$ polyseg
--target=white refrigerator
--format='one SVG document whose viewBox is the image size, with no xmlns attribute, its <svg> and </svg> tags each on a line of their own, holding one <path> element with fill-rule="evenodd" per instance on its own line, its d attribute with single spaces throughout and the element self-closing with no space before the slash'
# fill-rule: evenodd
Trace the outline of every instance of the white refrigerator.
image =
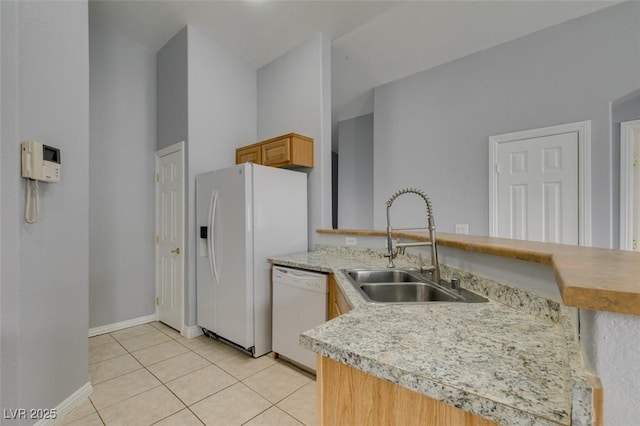
<svg viewBox="0 0 640 426">
<path fill-rule="evenodd" d="M 272 327 L 272 309 L 269 257 L 307 251 L 307 175 L 301 172 L 245 163 L 231 167 L 196 175 L 197 305 L 197 324 L 215 335 L 258 357 L 271 351 Z"/>
</svg>

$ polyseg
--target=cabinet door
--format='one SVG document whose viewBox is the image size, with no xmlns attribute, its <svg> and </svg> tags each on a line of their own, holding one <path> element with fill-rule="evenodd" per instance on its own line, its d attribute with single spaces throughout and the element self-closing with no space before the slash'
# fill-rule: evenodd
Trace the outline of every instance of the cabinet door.
<svg viewBox="0 0 640 426">
<path fill-rule="evenodd" d="M 329 314 L 328 318 L 332 319 L 345 313 L 346 313 L 352 309 L 336 282 L 332 273 L 329 277 Z"/>
<path fill-rule="evenodd" d="M 328 358 L 317 355 L 317 381 L 319 389 L 319 426 L 350 425 L 457 426 L 498 426 L 498 424 L 471 413 L 415 392 Z"/>
<path fill-rule="evenodd" d="M 251 146 L 249 147 L 240 148 L 236 150 L 236 164 L 248 162 L 259 164 L 261 164 L 261 151 L 260 146 Z"/>
<path fill-rule="evenodd" d="M 285 165 L 291 161 L 291 142 L 290 138 L 285 138 L 266 143 L 262 145 L 262 164 L 268 166 L 274 166 Z"/>
</svg>

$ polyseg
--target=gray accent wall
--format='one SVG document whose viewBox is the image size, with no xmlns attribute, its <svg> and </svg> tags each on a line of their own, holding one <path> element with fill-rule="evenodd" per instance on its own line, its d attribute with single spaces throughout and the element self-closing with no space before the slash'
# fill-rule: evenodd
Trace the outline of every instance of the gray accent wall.
<svg viewBox="0 0 640 426">
<path fill-rule="evenodd" d="M 428 192 L 432 198 L 438 230 L 452 233 L 456 223 L 468 223 L 472 234 L 488 234 L 488 138 L 493 135 L 591 119 L 592 213 L 593 246 L 617 247 L 619 208 L 619 139 L 614 134 L 615 123 L 633 115 L 632 109 L 637 106 L 634 95 L 640 86 L 640 2 L 625 2 L 455 61 L 396 81 L 375 89 L 374 139 L 374 225 L 378 230 L 385 227 L 385 201 L 397 188 L 415 186 Z M 636 423 L 640 413 L 637 401 L 640 379 L 639 340 L 640 320 L 633 316 L 583 310 L 580 314 L 580 336 L 585 362 L 601 379 L 604 390 L 604 425 L 628 425 Z M 417 204 L 403 206 L 394 204 L 392 223 L 396 228 L 422 223 L 424 214 Z"/>
<path fill-rule="evenodd" d="M 2 238 L 0 244 L 0 386 L 1 408 L 55 408 L 75 392 L 88 383 L 88 261 L 89 243 L 88 235 L 89 161 L 89 68 L 88 9 L 86 1 L 53 2 L 4 2 L 0 3 L 1 27 L 1 84 L 2 100 L 1 121 L 0 198 Z M 40 192 L 41 216 L 38 223 L 29 225 L 24 222 L 25 181 L 20 177 L 20 142 L 24 140 L 35 140 L 60 148 L 62 164 L 60 183 L 42 183 Z M 2 422 L 7 425 L 34 424 L 34 420 Z"/>
<path fill-rule="evenodd" d="M 187 257 L 188 273 L 187 298 L 188 302 L 187 325 L 196 325 L 196 246 L 197 242 L 195 225 L 195 176 L 201 173 L 235 165 L 235 148 L 256 142 L 256 70 L 215 43 L 195 27 L 188 26 L 188 129 L 189 139 L 187 145 L 188 156 L 187 235 Z"/>
<path fill-rule="evenodd" d="M 487 235 L 489 230 L 489 189 L 488 138 L 493 135 L 586 120 L 592 121 L 591 147 L 592 167 L 592 240 L 594 246 L 611 247 L 614 221 L 619 206 L 611 204 L 610 193 L 619 189 L 613 187 L 613 176 L 616 172 L 610 129 L 610 102 L 640 87 L 640 2 L 625 2 L 411 76 L 375 88 L 374 106 L 374 225 L 378 230 L 385 227 L 385 201 L 395 190 L 408 186 L 421 188 L 431 196 L 438 231 L 453 232 L 456 224 L 469 224 L 471 234 Z M 394 204 L 394 227 L 413 226 L 424 222 L 424 212 L 416 208 L 403 208 Z"/>
<path fill-rule="evenodd" d="M 185 315 L 185 325 L 190 326 L 196 325 L 196 290 L 195 257 L 190 254 L 196 252 L 196 230 L 192 225 L 195 221 L 195 176 L 200 173 L 235 165 L 235 148 L 256 142 L 256 73 L 255 69 L 229 53 L 207 37 L 195 27 L 189 26 L 183 29 L 157 53 L 157 129 L 158 137 L 157 150 L 181 141 L 186 140 L 187 188 L 186 198 L 185 297 L 188 306 Z"/>
<path fill-rule="evenodd" d="M 157 144 L 157 151 L 182 141 L 188 142 L 188 90 L 187 57 L 188 53 L 187 46 L 187 27 L 185 27 L 157 52 L 156 61 L 157 66 L 156 75 L 156 93 L 157 104 L 156 108 Z"/>
<path fill-rule="evenodd" d="M 90 139 L 89 268 L 90 285 L 89 298 L 90 329 L 155 314 L 154 257 L 154 154 L 156 146 L 156 53 L 114 31 L 90 21 Z"/>
<path fill-rule="evenodd" d="M 338 123 L 338 148 L 338 227 L 344 229 L 373 229 L 373 215 L 374 211 L 373 200 L 373 113 L 342 121 Z"/>
<path fill-rule="evenodd" d="M 188 134 L 188 36 L 187 27 L 186 26 L 156 53 L 156 97 L 157 101 L 156 112 L 157 144 L 156 149 L 160 150 L 185 140 L 185 166 L 184 175 L 188 177 L 189 165 L 186 159 L 189 153 Z M 189 302 L 189 277 L 192 275 L 189 270 L 189 245 L 183 249 L 185 260 L 184 282 L 185 286 L 183 295 L 184 305 L 187 311 L 191 310 Z M 185 241 L 187 241 L 187 230 L 190 222 L 188 213 L 190 209 L 188 203 L 185 207 Z M 190 323 L 189 312 L 183 312 L 184 324 L 195 324 L 195 319 Z M 187 190 L 188 184 L 185 184 L 185 190 Z"/>
<path fill-rule="evenodd" d="M 294 132 L 314 138 L 314 167 L 308 174 L 309 247 L 313 248 L 317 229 L 330 228 L 332 223 L 331 192 L 331 70 L 330 40 L 318 32 L 315 36 L 258 70 L 258 111 L 257 132 L 258 140 L 264 140 L 283 134 Z"/>
</svg>

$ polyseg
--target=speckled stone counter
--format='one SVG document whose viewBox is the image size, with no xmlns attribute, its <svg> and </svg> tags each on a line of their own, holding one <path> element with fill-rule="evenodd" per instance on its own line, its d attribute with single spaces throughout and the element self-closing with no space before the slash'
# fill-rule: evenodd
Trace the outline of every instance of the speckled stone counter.
<svg viewBox="0 0 640 426">
<path fill-rule="evenodd" d="M 482 253 L 543 264 L 551 265 L 564 304 L 571 307 L 635 315 L 640 315 L 640 252 L 548 243 L 494 237 L 438 232 L 438 245 L 459 249 L 471 252 Z M 386 237 L 386 231 L 330 229 L 316 231 L 323 234 L 375 236 Z M 424 232 L 394 232 L 394 236 L 417 241 L 425 241 L 429 239 Z"/>
<path fill-rule="evenodd" d="M 574 310 L 479 277 L 472 277 L 443 266 L 442 274 L 445 279 L 454 274 L 461 278 L 461 285 L 491 299 L 488 303 L 475 304 L 455 303 L 437 303 L 425 305 L 372 305 L 365 302 L 341 272 L 342 268 L 365 267 L 383 267 L 387 264 L 378 251 L 324 246 L 313 252 L 270 259 L 274 264 L 332 273 L 354 310 L 304 333 L 301 337 L 301 345 L 317 353 L 391 382 L 504 425 L 591 425 L 591 389 L 587 383 L 575 337 Z M 396 261 L 398 267 L 413 266 L 411 256 Z"/>
</svg>

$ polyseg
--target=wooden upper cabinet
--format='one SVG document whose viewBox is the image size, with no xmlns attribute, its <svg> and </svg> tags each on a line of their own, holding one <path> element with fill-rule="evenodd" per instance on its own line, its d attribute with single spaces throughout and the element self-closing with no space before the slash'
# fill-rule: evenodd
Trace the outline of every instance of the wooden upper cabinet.
<svg viewBox="0 0 640 426">
<path fill-rule="evenodd" d="M 277 167 L 300 167 L 313 168 L 313 139 L 305 136 L 294 133 L 291 133 L 267 140 L 251 145 L 236 149 L 236 164 L 247 162 L 252 162 L 268 166 Z"/>
<path fill-rule="evenodd" d="M 252 146 L 236 149 L 236 164 L 248 162 L 259 164 L 262 164 L 262 151 L 259 146 L 252 145 Z"/>
<path fill-rule="evenodd" d="M 285 138 L 265 143 L 261 145 L 262 159 L 263 159 L 262 164 L 268 166 L 272 166 L 277 167 L 281 165 L 285 165 L 291 162 L 292 153 L 291 150 L 291 143 L 290 138 Z"/>
</svg>

